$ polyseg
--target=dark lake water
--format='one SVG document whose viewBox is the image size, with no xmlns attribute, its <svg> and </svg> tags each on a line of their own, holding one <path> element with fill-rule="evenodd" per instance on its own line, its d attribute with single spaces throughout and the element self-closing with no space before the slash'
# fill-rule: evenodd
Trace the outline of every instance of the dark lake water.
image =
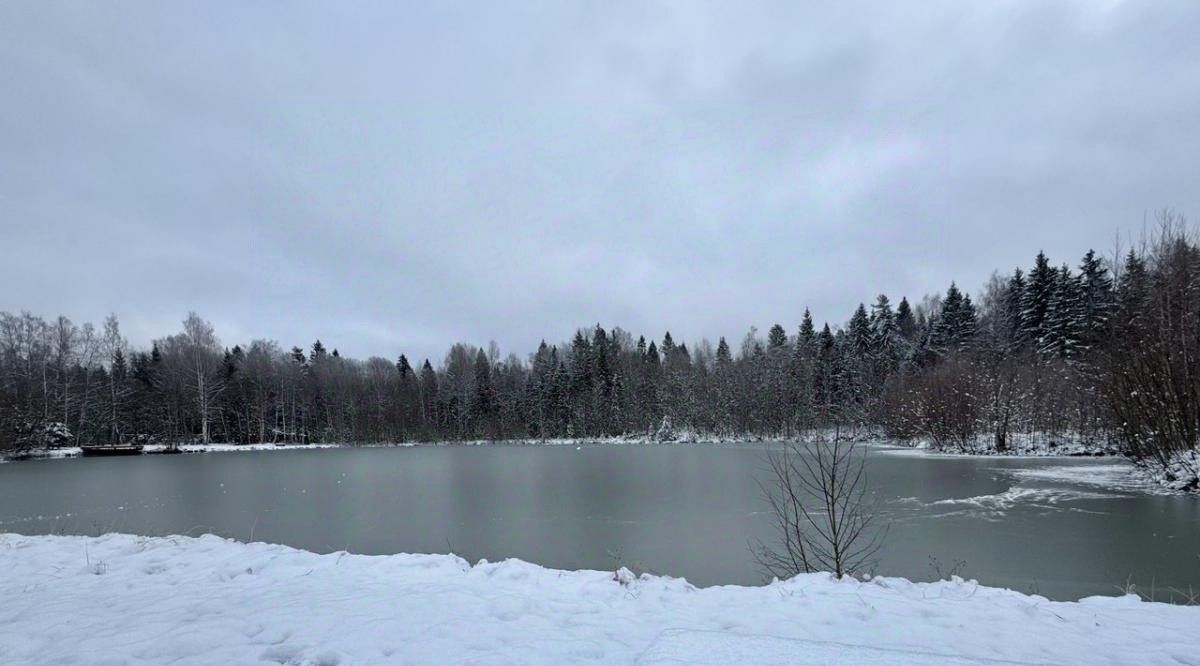
<svg viewBox="0 0 1200 666">
<path fill-rule="evenodd" d="M 114 531 L 151 535 L 213 533 L 242 540 L 277 542 L 320 552 L 347 550 L 358 553 L 454 552 L 471 560 L 516 557 L 551 567 L 609 569 L 617 566 L 683 577 L 698 585 L 763 583 L 747 544 L 772 536 L 771 519 L 755 479 L 766 477 L 765 445 L 583 445 L 331 449 L 41 461 L 0 465 L 0 532 L 90 534 Z M 936 577 L 931 557 L 940 561 L 943 574 L 960 560 L 963 577 L 1060 599 L 1115 593 L 1129 579 L 1143 589 L 1200 588 L 1200 497 L 1151 495 L 1132 486 L 1116 489 L 1095 479 L 1122 478 L 1120 461 L 1106 460 L 932 457 L 868 446 L 868 477 L 889 530 L 877 572 L 927 581 Z"/>
</svg>

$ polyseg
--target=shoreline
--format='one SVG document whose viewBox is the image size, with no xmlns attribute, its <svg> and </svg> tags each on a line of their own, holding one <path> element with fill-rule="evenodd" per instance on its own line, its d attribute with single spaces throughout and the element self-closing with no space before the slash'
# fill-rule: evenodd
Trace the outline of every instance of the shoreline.
<svg viewBox="0 0 1200 666">
<path fill-rule="evenodd" d="M 179 453 L 188 454 L 207 453 L 281 451 L 316 449 L 368 448 L 454 447 L 501 446 L 578 446 L 586 444 L 617 445 L 676 445 L 699 444 L 745 444 L 790 441 L 785 439 L 762 437 L 705 436 L 686 439 L 661 439 L 643 436 L 613 436 L 609 437 L 567 438 L 531 438 L 416 441 L 394 442 L 328 442 L 304 444 L 294 443 L 268 443 L 246 444 L 222 443 L 198 444 L 178 444 Z M 0 463 L 83 457 L 80 446 L 46 449 L 36 449 L 16 455 L 0 455 Z M 143 455 L 160 455 L 169 447 L 165 444 L 145 445 Z"/>
<path fill-rule="evenodd" d="M 1128 464 L 1130 478 L 1164 492 L 1184 494 L 1200 494 L 1196 470 L 1200 470 L 1200 454 L 1194 452 L 1182 454 L 1169 471 L 1132 461 L 1104 446 L 1077 442 L 1058 443 L 1051 439 L 1047 444 L 1015 446 L 1003 452 L 982 446 L 970 451 L 934 448 L 927 440 L 894 440 L 882 435 L 871 433 L 848 435 L 856 442 L 899 455 L 934 458 L 945 457 L 1013 459 L 1115 460 Z M 186 454 L 308 450 L 352 448 L 471 447 L 486 446 L 536 446 L 629 445 L 636 446 L 701 444 L 705 445 L 770 444 L 797 440 L 756 436 L 711 436 L 687 433 L 680 437 L 632 436 L 533 439 L 416 441 L 388 443 L 237 444 L 223 443 L 178 445 L 179 452 Z M 81 447 L 63 447 L 26 452 L 16 457 L 0 455 L 0 463 L 76 458 L 82 455 Z M 143 455 L 161 455 L 168 446 L 163 444 L 146 445 Z"/>
</svg>

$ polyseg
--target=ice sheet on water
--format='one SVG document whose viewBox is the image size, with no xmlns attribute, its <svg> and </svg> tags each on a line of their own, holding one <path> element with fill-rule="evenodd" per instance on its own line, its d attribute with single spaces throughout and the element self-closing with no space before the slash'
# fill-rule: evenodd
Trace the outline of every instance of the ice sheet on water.
<svg viewBox="0 0 1200 666">
<path fill-rule="evenodd" d="M 1020 480 L 1059 482 L 1063 482 L 1097 488 L 1111 489 L 1115 491 L 1167 494 L 1170 490 L 1139 475 L 1133 465 L 1125 462 L 1109 464 L 1089 464 L 1052 466 L 1005 470 Z"/>
<path fill-rule="evenodd" d="M 905 504 L 919 503 L 925 511 L 932 509 L 942 517 L 962 516 L 994 520 L 1002 518 L 1015 508 L 1025 508 L 1050 511 L 1073 510 L 1083 510 L 1070 504 L 1082 500 L 1111 499 L 1127 496 L 1118 492 L 1100 491 L 1066 487 L 1043 487 L 1015 485 L 1002 492 L 959 498 L 949 498 L 922 503 L 912 498 L 902 498 Z"/>
</svg>

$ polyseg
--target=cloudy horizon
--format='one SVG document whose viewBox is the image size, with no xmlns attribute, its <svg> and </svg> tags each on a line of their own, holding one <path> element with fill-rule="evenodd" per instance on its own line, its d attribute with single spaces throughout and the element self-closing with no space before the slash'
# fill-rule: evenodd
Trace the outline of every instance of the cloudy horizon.
<svg viewBox="0 0 1200 666">
<path fill-rule="evenodd" d="M 775 2 L 728 8 L 688 3 L 647 6 L 586 2 L 395 7 L 367 4 L 273 6 L 130 3 L 10 3 L 0 6 L 0 146 L 0 278 L 7 287 L 0 308 L 97 323 L 114 311 L 137 346 L 176 331 L 189 310 L 211 320 L 226 345 L 262 338 L 305 347 L 317 338 L 349 355 L 440 359 L 452 342 L 489 343 L 524 357 L 542 339 L 557 343 L 594 322 L 655 338 L 732 340 L 777 322 L 793 333 L 805 308 L 836 326 L 878 293 L 915 300 L 955 282 L 974 294 L 993 271 L 1029 266 L 1038 250 L 1073 267 L 1089 247 L 1108 255 L 1118 237 L 1136 236 L 1158 208 L 1200 215 L 1200 138 L 1190 127 L 1200 115 L 1200 49 L 1190 29 L 1200 23 L 1200 4 L 1183 2 L 848 3 L 830 11 Z"/>
</svg>

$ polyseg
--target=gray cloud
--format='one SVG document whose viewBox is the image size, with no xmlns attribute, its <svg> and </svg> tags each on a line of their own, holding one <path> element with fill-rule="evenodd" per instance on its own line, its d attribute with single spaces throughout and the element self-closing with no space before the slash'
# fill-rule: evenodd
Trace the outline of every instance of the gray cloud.
<svg viewBox="0 0 1200 666">
<path fill-rule="evenodd" d="M 1088 246 L 1108 250 L 1118 229 L 1136 233 L 1146 212 L 1169 205 L 1185 213 L 1200 210 L 1200 86 L 1199 5 L 1193 2 L 1030 2 L 847 3 L 828 12 L 794 2 L 748 6 L 490 3 L 430 7 L 204 4 L 8 3 L 0 6 L 0 277 L 5 287 L 0 307 L 97 321 L 114 309 L 136 343 L 172 331 L 190 308 L 211 319 L 227 342 L 267 336 L 290 346 L 320 338 L 347 353 L 438 357 L 451 341 L 496 342 L 519 354 L 595 321 L 657 336 L 669 327 L 680 339 L 739 337 L 750 324 L 796 326 L 804 307 L 836 323 L 878 292 L 916 297 L 956 280 L 974 290 L 992 270 L 1028 264 L 1038 248 L 1073 264 Z"/>
</svg>

